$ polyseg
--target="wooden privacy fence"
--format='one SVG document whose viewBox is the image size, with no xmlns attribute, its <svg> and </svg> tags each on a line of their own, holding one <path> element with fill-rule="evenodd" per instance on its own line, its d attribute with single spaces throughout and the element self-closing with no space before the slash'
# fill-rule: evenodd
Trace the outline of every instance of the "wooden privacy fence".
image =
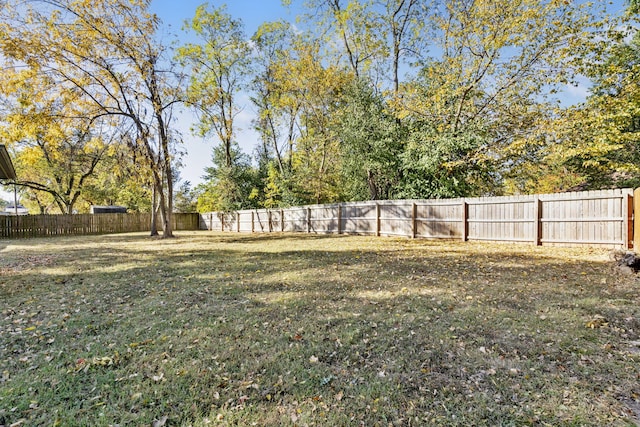
<svg viewBox="0 0 640 427">
<path fill-rule="evenodd" d="M 287 232 L 369 234 L 379 236 L 400 236 L 437 239 L 441 238 L 480 241 L 528 242 L 537 245 L 581 245 L 626 248 L 633 247 L 633 226 L 634 192 L 631 188 L 610 190 L 504 197 L 353 202 L 325 205 L 315 205 L 282 209 L 245 210 L 228 213 L 209 213 L 201 215 L 201 229 L 240 232 Z M 640 212 L 640 191 L 636 198 L 638 212 Z M 635 231 L 640 233 L 640 225 Z"/>
<path fill-rule="evenodd" d="M 63 215 L 46 215 L 0 216 L 0 238 L 15 238 L 38 237 L 61 235 L 82 235 L 150 231 L 151 216 L 147 213 L 135 213 L 133 214 L 85 214 Z M 172 224 L 174 230 L 199 230 L 200 216 L 196 213 L 188 213 L 186 214 L 173 214 Z"/>
</svg>

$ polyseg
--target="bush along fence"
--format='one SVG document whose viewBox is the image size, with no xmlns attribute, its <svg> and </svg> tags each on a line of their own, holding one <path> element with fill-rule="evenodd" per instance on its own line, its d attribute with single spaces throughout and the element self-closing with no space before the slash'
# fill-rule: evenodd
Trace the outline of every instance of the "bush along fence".
<svg viewBox="0 0 640 427">
<path fill-rule="evenodd" d="M 640 212 L 640 190 L 628 189 L 607 190 L 507 197 L 463 198 L 455 199 L 374 201 L 305 206 L 282 209 L 244 210 L 226 213 L 212 212 L 201 215 L 201 229 L 234 232 L 304 232 L 311 233 L 368 234 L 378 236 L 404 236 L 413 238 L 456 239 L 467 241 L 487 241 L 526 242 L 537 245 L 576 246 L 580 245 L 629 249 L 634 246 L 634 199 L 636 212 Z M 640 248 L 640 236 L 636 236 L 636 248 Z M 636 225 L 635 232 L 640 235 L 640 225 Z"/>
<path fill-rule="evenodd" d="M 0 238 L 14 238 L 41 237 L 61 235 L 82 235 L 150 231 L 151 216 L 147 213 L 124 214 L 117 213 L 113 214 L 85 214 L 63 215 L 48 215 L 0 216 Z M 199 230 L 200 218 L 197 213 L 180 214 L 175 213 L 172 217 L 173 230 Z"/>
</svg>

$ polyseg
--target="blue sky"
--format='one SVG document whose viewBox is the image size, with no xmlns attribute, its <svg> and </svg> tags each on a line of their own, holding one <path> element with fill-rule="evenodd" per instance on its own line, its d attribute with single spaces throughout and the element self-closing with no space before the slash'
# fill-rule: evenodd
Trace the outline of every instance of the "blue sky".
<svg viewBox="0 0 640 427">
<path fill-rule="evenodd" d="M 244 22 L 246 34 L 251 35 L 261 23 L 280 19 L 295 20 L 297 9 L 293 5 L 289 8 L 282 6 L 281 0 L 231 0 L 226 2 L 216 1 L 208 1 L 209 4 L 216 7 L 226 4 L 228 13 L 237 19 L 239 18 Z M 197 7 L 206 2 L 203 0 L 152 0 L 151 9 L 162 19 L 165 24 L 171 25 L 174 29 L 179 30 L 185 20 L 191 18 L 194 14 Z"/>
</svg>

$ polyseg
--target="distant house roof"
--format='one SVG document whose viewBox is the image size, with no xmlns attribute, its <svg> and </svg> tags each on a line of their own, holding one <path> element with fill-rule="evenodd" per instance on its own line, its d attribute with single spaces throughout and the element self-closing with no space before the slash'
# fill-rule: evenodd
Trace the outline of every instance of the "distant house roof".
<svg viewBox="0 0 640 427">
<path fill-rule="evenodd" d="M 99 206 L 94 205 L 90 206 L 90 212 L 91 214 L 114 213 L 125 213 L 127 212 L 127 208 L 123 206 L 110 205 L 106 206 Z"/>
<path fill-rule="evenodd" d="M 0 144 L 0 179 L 11 179 L 15 180 L 17 178 L 16 173 L 11 160 L 5 146 Z"/>
<path fill-rule="evenodd" d="M 16 214 L 21 215 L 25 215 L 29 214 L 29 210 L 23 206 L 19 204 L 17 208 L 13 205 L 6 206 L 5 209 L 2 213 L 7 214 L 12 214 L 10 215 Z"/>
</svg>

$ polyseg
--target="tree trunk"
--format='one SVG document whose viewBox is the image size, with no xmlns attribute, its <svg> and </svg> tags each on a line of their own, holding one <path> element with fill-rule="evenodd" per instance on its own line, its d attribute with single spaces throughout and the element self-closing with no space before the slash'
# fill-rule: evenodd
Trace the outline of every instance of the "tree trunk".
<svg viewBox="0 0 640 427">
<path fill-rule="evenodd" d="M 163 238 L 170 238 L 174 237 L 172 227 L 173 195 L 173 175 L 171 161 L 171 154 L 169 148 L 169 137 L 166 131 L 165 123 L 160 110 L 157 110 L 156 119 L 158 124 L 160 141 L 162 152 L 162 160 L 163 176 L 166 186 L 166 195 L 161 186 L 160 191 L 160 198 L 161 214 L 163 234 Z"/>
<path fill-rule="evenodd" d="M 161 204 L 162 208 L 161 210 L 162 220 L 163 234 L 163 238 L 170 238 L 174 237 L 173 233 L 172 226 L 173 195 L 173 189 L 172 174 L 168 173 L 166 178 L 167 182 L 167 194 L 166 198 L 163 191 L 161 194 Z"/>
<path fill-rule="evenodd" d="M 157 223 L 157 184 L 154 177 L 154 181 L 152 195 L 151 218 L 151 223 L 150 225 L 151 229 L 150 236 L 155 237 L 153 236 L 158 236 Z"/>
<path fill-rule="evenodd" d="M 373 174 L 369 169 L 367 172 L 367 181 L 369 189 L 370 195 L 370 200 L 378 200 L 378 191 Z"/>
</svg>

